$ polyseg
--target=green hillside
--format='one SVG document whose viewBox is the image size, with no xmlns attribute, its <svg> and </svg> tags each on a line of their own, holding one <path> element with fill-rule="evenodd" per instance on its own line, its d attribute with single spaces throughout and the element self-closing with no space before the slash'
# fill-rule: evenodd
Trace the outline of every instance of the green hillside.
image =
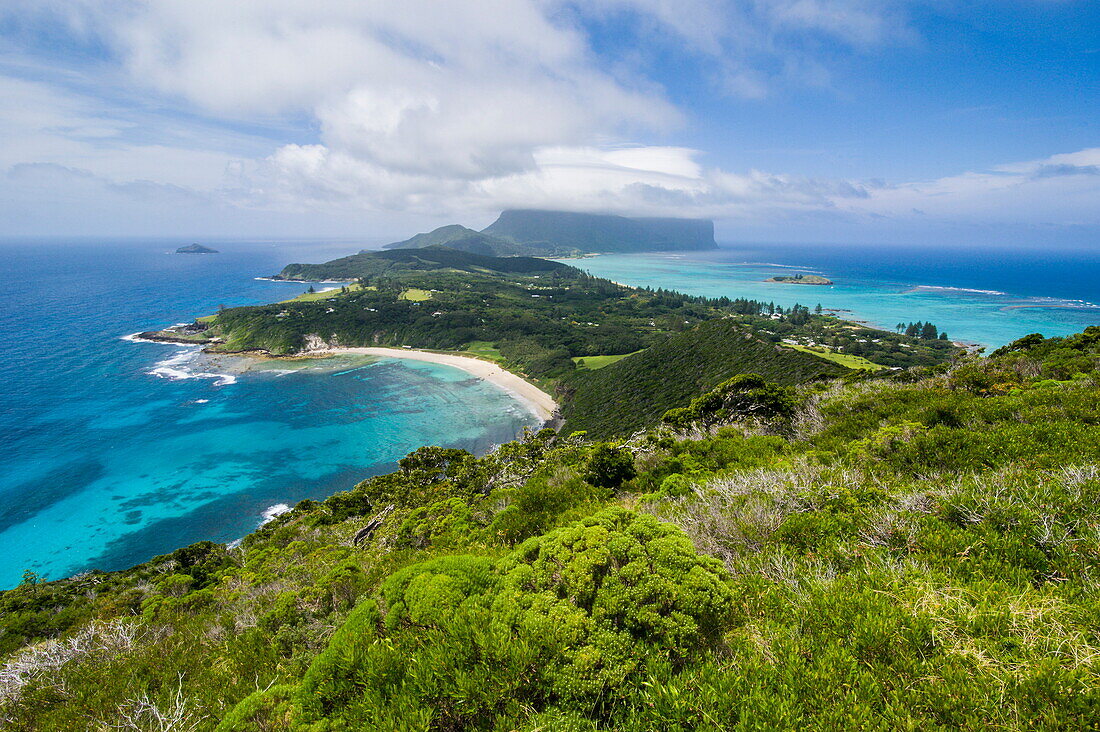
<svg viewBox="0 0 1100 732">
<path fill-rule="evenodd" d="M 703 323 L 640 352 L 596 370 L 580 370 L 570 376 L 561 388 L 565 396 L 563 410 L 565 421 L 564 431 L 585 430 L 599 438 L 626 434 L 655 424 L 668 409 L 686 406 L 693 398 L 737 374 L 756 373 L 775 383 L 789 385 L 848 374 L 849 369 L 814 355 L 764 341 L 733 319 L 719 319 Z"/>
<path fill-rule="evenodd" d="M 439 247 L 360 254 L 303 271 L 298 265 L 283 271 L 335 279 L 340 272 L 357 273 L 360 287 L 326 293 L 324 298 L 225 309 L 204 322 L 203 339 L 217 338 L 217 351 L 264 351 L 278 356 L 328 344 L 347 346 L 385 345 L 462 351 L 470 341 L 491 344 L 507 368 L 545 382 L 575 370 L 574 358 L 638 351 L 693 323 L 733 314 L 733 308 L 718 301 L 672 293 L 659 294 L 630 288 L 591 276 L 573 267 L 545 260 L 519 257 L 495 258 Z"/>
<path fill-rule="evenodd" d="M 578 369 L 577 361 L 596 356 L 595 364 L 607 363 L 609 355 L 631 353 L 661 343 L 664 339 L 704 321 L 728 318 L 770 343 L 791 342 L 826 343 L 851 355 L 864 345 L 877 363 L 888 366 L 932 365 L 944 362 L 957 350 L 948 342 L 886 333 L 811 312 L 806 307 L 776 308 L 766 316 L 764 303 L 724 298 L 712 299 L 668 291 L 631 288 L 591 276 L 574 267 L 535 258 L 486 256 L 435 246 L 424 248 L 363 253 L 320 265 L 290 265 L 284 271 L 285 276 L 335 280 L 355 278 L 359 287 L 335 290 L 319 298 L 298 298 L 290 302 L 225 309 L 202 322 L 202 339 L 220 352 L 264 351 L 275 356 L 326 346 L 400 346 L 461 351 L 471 341 L 490 343 L 506 368 L 538 380 L 546 389 Z M 733 371 L 718 369 L 705 380 L 687 382 L 674 396 L 680 400 L 691 389 L 708 388 L 751 361 L 760 361 L 768 374 L 780 372 L 769 365 L 776 357 L 797 365 L 800 361 L 787 350 L 759 345 L 749 359 L 729 359 Z M 829 376 L 844 372 L 811 356 L 802 360 Z M 176 333 L 165 331 L 148 337 L 179 338 Z M 796 378 L 810 377 L 795 365 Z M 719 358 L 721 353 L 707 353 L 700 358 Z M 572 390 L 565 384 L 566 401 Z"/>
<path fill-rule="evenodd" d="M 565 271 L 572 268 L 560 263 L 527 257 L 500 257 L 458 250 L 437 245 L 424 248 L 400 249 L 385 251 L 367 251 L 319 264 L 288 264 L 275 278 L 280 279 L 315 281 L 347 281 L 359 278 L 367 279 L 384 275 L 395 275 L 408 271 L 452 270 L 462 272 L 491 272 L 517 274 L 534 274 Z"/>
<path fill-rule="evenodd" d="M 203 541 L 123 572 L 92 572 L 48 582 L 29 572 L 21 586 L 0 594 L 0 726 L 14 730 L 217 730 L 221 732 L 376 730 L 617 730 L 1094 730 L 1100 717 L 1100 379 L 1100 326 L 1068 338 L 1027 337 L 987 357 L 790 389 L 744 377 L 700 397 L 675 427 L 660 425 L 623 443 L 596 443 L 543 430 L 479 458 L 459 450 L 425 446 L 404 458 L 395 472 L 371 478 L 322 502 L 304 501 L 232 547 Z M 678 365 L 657 364 L 667 377 Z"/>
</svg>

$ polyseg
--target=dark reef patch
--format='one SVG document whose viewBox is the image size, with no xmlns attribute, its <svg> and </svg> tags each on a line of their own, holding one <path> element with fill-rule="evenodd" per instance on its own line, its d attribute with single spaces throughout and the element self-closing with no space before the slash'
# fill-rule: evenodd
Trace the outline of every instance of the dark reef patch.
<svg viewBox="0 0 1100 732">
<path fill-rule="evenodd" d="M 24 522 L 56 503 L 80 492 L 103 476 L 106 471 L 102 463 L 96 460 L 79 460 L 58 468 L 37 479 L 12 486 L 0 495 L 0 532 Z"/>
<path fill-rule="evenodd" d="M 110 571 L 124 569 L 147 561 L 153 557 L 205 539 L 221 542 L 230 542 L 255 529 L 261 519 L 262 511 L 278 502 L 293 505 L 306 498 L 319 500 L 352 487 L 361 480 L 397 470 L 397 463 L 387 462 L 364 467 L 344 467 L 320 479 L 303 478 L 288 486 L 283 479 L 269 481 L 248 492 L 224 496 L 186 514 L 158 520 L 110 541 L 102 553 L 88 562 L 68 569 L 66 575 L 90 569 Z"/>
</svg>

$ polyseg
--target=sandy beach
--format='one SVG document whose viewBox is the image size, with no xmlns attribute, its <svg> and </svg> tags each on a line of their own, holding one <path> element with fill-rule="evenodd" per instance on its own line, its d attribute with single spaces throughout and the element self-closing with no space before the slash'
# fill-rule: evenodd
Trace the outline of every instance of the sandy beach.
<svg viewBox="0 0 1100 732">
<path fill-rule="evenodd" d="M 552 419 L 558 405 L 550 395 L 518 376 L 490 362 L 471 357 L 410 349 L 401 349 L 378 347 L 347 347 L 320 350 L 301 354 L 311 356 L 331 354 L 355 354 L 380 357 L 411 359 L 446 365 L 461 369 L 476 377 L 490 382 L 510 393 L 525 404 L 544 422 Z"/>
</svg>

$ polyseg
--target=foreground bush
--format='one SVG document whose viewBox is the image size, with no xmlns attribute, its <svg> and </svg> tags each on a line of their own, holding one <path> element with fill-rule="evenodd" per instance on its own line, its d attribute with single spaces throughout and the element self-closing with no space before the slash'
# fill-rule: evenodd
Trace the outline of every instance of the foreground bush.
<svg viewBox="0 0 1100 732">
<path fill-rule="evenodd" d="M 717 560 L 699 556 L 682 532 L 649 516 L 614 508 L 526 542 L 501 560 L 469 556 L 443 557 L 400 570 L 384 583 L 379 598 L 363 601 L 306 673 L 297 695 L 300 724 L 325 722 L 332 729 L 429 729 L 490 728 L 500 720 L 520 720 L 532 710 L 550 710 L 595 722 L 613 715 L 654 662 L 675 670 L 713 650 L 727 625 L 732 603 L 728 574 Z M 249 699 L 247 705 L 265 713 L 270 706 Z"/>
</svg>

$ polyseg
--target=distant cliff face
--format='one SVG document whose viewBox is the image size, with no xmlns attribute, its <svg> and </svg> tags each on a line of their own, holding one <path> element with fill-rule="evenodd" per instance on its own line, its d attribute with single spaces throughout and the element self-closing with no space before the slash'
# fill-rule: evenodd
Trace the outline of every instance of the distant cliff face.
<svg viewBox="0 0 1100 732">
<path fill-rule="evenodd" d="M 696 219 L 654 218 L 628 218 L 619 216 L 538 210 L 510 210 L 503 212 L 493 224 L 480 232 L 456 224 L 441 227 L 431 232 L 419 234 L 407 240 L 386 245 L 384 249 L 406 249 L 441 246 L 488 256 L 531 256 L 554 257 L 573 256 L 588 253 L 696 250 L 716 248 L 712 221 Z"/>
<path fill-rule="evenodd" d="M 621 252 L 699 250 L 717 248 L 712 221 L 700 219 L 649 218 L 628 218 L 620 216 L 537 210 L 510 210 L 502 212 L 498 220 L 481 232 L 534 249 L 543 248 L 556 250 L 573 249 L 585 252 Z"/>
</svg>

